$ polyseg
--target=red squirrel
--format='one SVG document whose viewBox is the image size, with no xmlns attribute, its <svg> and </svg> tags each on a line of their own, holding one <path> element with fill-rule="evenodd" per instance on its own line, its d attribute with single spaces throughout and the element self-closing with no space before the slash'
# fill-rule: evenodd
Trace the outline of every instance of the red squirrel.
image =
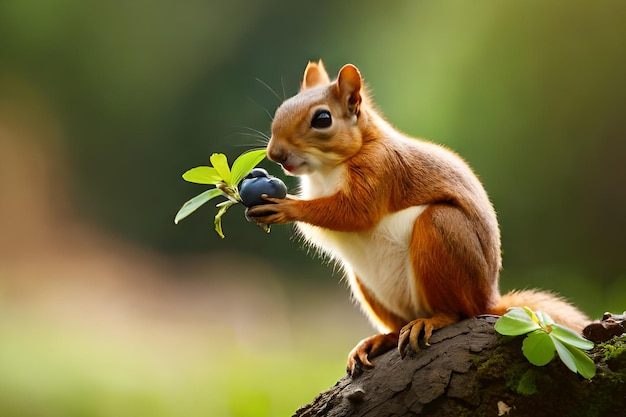
<svg viewBox="0 0 626 417">
<path fill-rule="evenodd" d="M 494 209 L 482 184 L 465 161 L 451 150 L 430 142 L 409 137 L 398 131 L 379 114 L 367 93 L 359 70 L 349 63 L 341 69 L 336 80 L 332 82 L 321 60 L 307 64 L 299 94 L 286 100 L 276 111 L 267 150 L 268 158 L 282 165 L 286 174 L 301 177 L 300 195 L 281 199 L 265 198 L 270 203 L 250 208 L 246 214 L 260 224 L 281 224 L 295 222 L 304 239 L 342 265 L 354 297 L 381 333 L 362 340 L 349 355 L 347 369 L 352 374 L 358 363 L 371 368 L 371 359 L 397 346 L 403 357 L 408 346 L 418 351 L 420 335 L 427 346 L 433 331 L 467 318 L 482 314 L 502 315 L 511 306 L 525 306 L 548 313 L 554 320 L 579 332 L 590 320 L 580 311 L 557 296 L 536 290 L 516 291 L 500 296 L 498 282 L 501 260 L 500 232 Z"/>
</svg>

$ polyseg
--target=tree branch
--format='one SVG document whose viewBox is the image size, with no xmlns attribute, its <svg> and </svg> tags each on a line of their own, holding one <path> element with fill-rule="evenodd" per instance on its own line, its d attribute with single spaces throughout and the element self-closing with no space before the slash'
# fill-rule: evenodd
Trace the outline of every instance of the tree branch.
<svg viewBox="0 0 626 417">
<path fill-rule="evenodd" d="M 410 351 L 403 360 L 395 349 L 373 360 L 374 368 L 365 370 L 355 378 L 346 375 L 330 389 L 318 395 L 313 402 L 297 410 L 294 417 L 373 416 L 493 416 L 508 415 L 541 417 L 546 416 L 567 416 L 620 415 L 626 407 L 626 344 L 625 338 L 615 338 L 610 345 L 599 345 L 591 354 L 598 367 L 598 374 L 591 382 L 571 372 L 557 359 L 544 367 L 533 366 L 521 355 L 521 338 L 502 337 L 493 330 L 495 318 L 490 315 L 466 320 L 435 332 L 431 339 L 431 346 L 416 352 Z M 608 360 L 607 351 L 613 352 Z"/>
</svg>

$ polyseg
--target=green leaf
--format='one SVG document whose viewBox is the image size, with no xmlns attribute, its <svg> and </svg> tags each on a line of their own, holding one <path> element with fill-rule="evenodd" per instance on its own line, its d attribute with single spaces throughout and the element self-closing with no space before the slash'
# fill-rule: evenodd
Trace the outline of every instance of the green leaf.
<svg viewBox="0 0 626 417">
<path fill-rule="evenodd" d="M 212 162 L 213 167 L 221 177 L 227 185 L 232 185 L 232 175 L 225 155 L 221 153 L 213 153 L 210 158 L 211 164 Z"/>
<path fill-rule="evenodd" d="M 522 308 L 528 315 L 532 320 L 538 324 L 539 324 L 539 319 L 535 313 L 531 308 L 527 306 L 523 306 Z"/>
<path fill-rule="evenodd" d="M 227 204 L 222 204 L 224 203 L 219 204 L 220 209 L 216 215 L 214 221 L 215 230 L 221 238 L 224 238 L 225 236 L 222 229 L 221 219 L 224 214 L 231 205 L 236 204 L 236 203 L 230 201 L 226 201 Z"/>
<path fill-rule="evenodd" d="M 217 188 L 213 188 L 204 192 L 189 200 L 183 205 L 176 215 L 174 221 L 177 225 L 179 221 L 185 218 L 195 211 L 201 206 L 213 198 L 224 194 L 221 190 Z"/>
<path fill-rule="evenodd" d="M 594 362 L 588 355 L 578 348 L 561 342 L 557 338 L 553 338 L 554 345 L 559 356 L 563 363 L 573 372 L 577 372 L 586 379 L 592 378 L 596 373 L 596 367 Z"/>
<path fill-rule="evenodd" d="M 517 307 L 512 307 L 496 322 L 495 327 L 496 331 L 503 335 L 514 336 L 525 334 L 541 328 L 539 324 L 533 320 L 533 319 L 523 308 Z"/>
<path fill-rule="evenodd" d="M 522 344 L 522 350 L 525 357 L 533 364 L 539 366 L 545 365 L 553 359 L 556 352 L 564 364 L 572 371 L 580 373 L 583 377 L 588 379 L 595 376 L 596 370 L 595 364 L 587 354 L 580 349 L 592 349 L 595 344 L 583 338 L 571 329 L 555 323 L 547 313 L 533 311 L 527 307 L 512 307 L 496 322 L 495 327 L 498 332 L 505 335 L 515 336 L 530 332 Z"/>
<path fill-rule="evenodd" d="M 544 330 L 540 329 L 532 332 L 524 339 L 522 346 L 522 351 L 524 355 L 529 361 L 531 363 L 537 366 L 543 366 L 550 362 L 555 357 L 555 345 L 549 335 Z"/>
<path fill-rule="evenodd" d="M 552 324 L 552 336 L 558 338 L 562 342 L 580 349 L 589 350 L 594 347 L 594 343 L 584 338 L 580 335 L 574 331 L 564 326 L 557 324 Z"/>
<path fill-rule="evenodd" d="M 538 312 L 533 312 L 541 325 L 545 328 L 554 324 L 554 320 L 546 313 L 545 312 L 537 311 Z M 531 311 L 532 312 L 529 308 L 527 309 Z"/>
<path fill-rule="evenodd" d="M 587 379 L 593 378 L 596 374 L 597 370 L 596 366 L 594 362 L 588 355 L 581 351 L 575 348 L 569 348 L 568 348 L 576 359 L 577 368 L 580 375 Z"/>
<path fill-rule="evenodd" d="M 217 184 L 221 182 L 222 178 L 215 168 L 207 166 L 200 166 L 191 169 L 185 172 L 182 176 L 185 181 L 193 183 L 204 184 Z"/>
<path fill-rule="evenodd" d="M 266 157 L 266 149 L 260 149 L 258 150 L 254 150 L 248 151 L 239 156 L 233 163 L 232 168 L 232 181 L 235 185 L 239 183 L 250 171 Z"/>
</svg>

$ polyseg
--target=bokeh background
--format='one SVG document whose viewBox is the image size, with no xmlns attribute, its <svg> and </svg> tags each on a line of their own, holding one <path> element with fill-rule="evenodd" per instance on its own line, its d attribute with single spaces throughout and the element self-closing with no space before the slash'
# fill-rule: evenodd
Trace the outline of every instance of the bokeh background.
<svg viewBox="0 0 626 417">
<path fill-rule="evenodd" d="M 504 262 L 501 289 L 537 287 L 561 292 L 592 316 L 626 310 L 626 215 L 626 5 L 619 1 L 586 1 L 463 2 L 459 1 L 331 2 L 178 0 L 85 2 L 76 0 L 0 2 L 0 415 L 5 416 L 286 416 L 343 375 L 345 356 L 357 341 L 374 332 L 350 300 L 339 271 L 310 253 L 293 237 L 291 226 L 275 227 L 269 235 L 244 220 L 240 207 L 231 208 L 224 218 L 225 240 L 211 229 L 215 208 L 207 205 L 175 227 L 173 217 L 182 203 L 205 188 L 182 181 L 181 173 L 192 166 L 207 165 L 211 152 L 224 152 L 232 159 L 245 150 L 262 145 L 253 130 L 269 133 L 270 116 L 283 99 L 296 93 L 306 61 L 323 58 L 332 74 L 348 61 L 358 65 L 383 113 L 399 130 L 447 145 L 462 154 L 480 175 L 498 211 L 503 237 Z M 266 161 L 262 164 L 278 176 L 281 171 Z"/>
</svg>

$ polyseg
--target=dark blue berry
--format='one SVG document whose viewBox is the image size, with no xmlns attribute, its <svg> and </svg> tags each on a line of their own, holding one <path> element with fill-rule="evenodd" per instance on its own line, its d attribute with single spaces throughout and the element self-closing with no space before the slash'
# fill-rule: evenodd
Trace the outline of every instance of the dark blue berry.
<svg viewBox="0 0 626 417">
<path fill-rule="evenodd" d="M 261 168 L 254 168 L 243 178 L 246 179 L 262 177 L 269 177 L 268 173 L 265 169 Z"/>
<path fill-rule="evenodd" d="M 273 177 L 265 177 L 259 177 L 244 179 L 241 183 L 239 193 L 243 204 L 247 207 L 251 207 L 264 204 L 269 204 L 271 203 L 265 200 L 261 197 L 265 193 L 268 197 L 277 198 L 285 198 L 287 193 L 287 187 L 279 178 Z"/>
</svg>

